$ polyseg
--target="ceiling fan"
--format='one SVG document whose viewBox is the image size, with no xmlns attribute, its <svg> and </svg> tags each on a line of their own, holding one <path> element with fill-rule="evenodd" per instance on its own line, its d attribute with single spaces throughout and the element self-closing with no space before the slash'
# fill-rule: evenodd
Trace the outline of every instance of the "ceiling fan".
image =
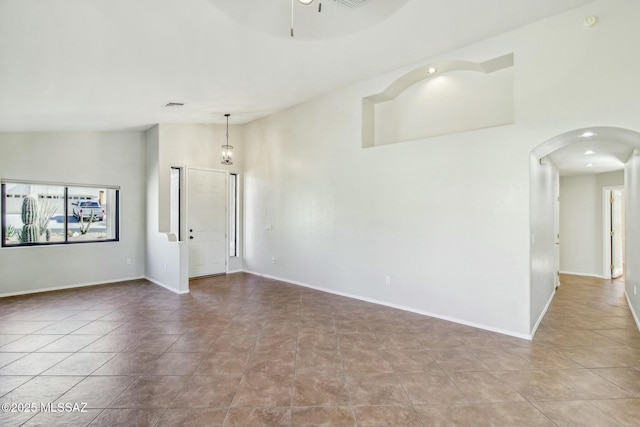
<svg viewBox="0 0 640 427">
<path fill-rule="evenodd" d="M 367 0 L 333 0 L 336 2 L 350 8 L 355 8 L 363 5 Z M 312 4 L 314 0 L 296 0 L 300 3 L 306 5 Z M 322 2 L 321 0 L 320 0 L 319 1 L 320 6 Z"/>
<path fill-rule="evenodd" d="M 367 0 L 333 0 L 337 3 L 352 9 L 359 7 L 365 4 Z M 294 0 L 292 0 L 291 15 L 291 37 L 294 37 Z M 297 0 L 300 4 L 304 5 L 308 5 L 312 4 L 314 0 Z M 322 12 L 322 0 L 318 0 L 318 12 Z"/>
</svg>

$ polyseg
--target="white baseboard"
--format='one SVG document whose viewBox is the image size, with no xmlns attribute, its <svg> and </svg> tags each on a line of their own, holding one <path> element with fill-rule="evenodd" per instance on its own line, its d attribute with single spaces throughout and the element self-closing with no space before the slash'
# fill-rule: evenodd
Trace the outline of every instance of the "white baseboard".
<svg viewBox="0 0 640 427">
<path fill-rule="evenodd" d="M 96 282 L 92 282 L 51 287 L 28 290 L 5 293 L 0 294 L 0 298 L 5 297 L 25 295 L 36 293 L 48 292 L 62 290 L 101 285 L 144 279 L 144 277 L 135 277 L 131 278 L 122 278 L 105 281 Z"/>
<path fill-rule="evenodd" d="M 245 271 L 241 269 L 236 269 L 238 270 L 232 270 L 227 272 L 227 274 L 241 273 Z"/>
<path fill-rule="evenodd" d="M 579 276 L 592 277 L 597 278 L 604 279 L 606 280 L 611 278 L 601 275 L 586 273 L 576 272 L 560 271 L 560 274 L 572 275 Z"/>
<path fill-rule="evenodd" d="M 183 291 L 179 291 L 161 282 L 146 276 L 145 275 L 144 279 L 149 280 L 148 281 L 166 289 L 174 293 L 179 294 L 188 294 L 190 290 Z"/>
<path fill-rule="evenodd" d="M 404 306 L 352 294 L 295 281 L 248 270 L 242 270 L 246 273 L 255 275 L 275 280 L 324 292 L 371 303 L 401 310 L 448 321 L 480 329 L 528 340 L 532 340 L 532 335 L 522 334 L 489 326 L 437 314 Z"/>
<path fill-rule="evenodd" d="M 637 314 L 634 309 L 633 305 L 632 305 L 628 295 L 625 288 L 625 296 L 631 313 L 635 321 L 637 327 L 640 332 L 640 320 Z"/>
<path fill-rule="evenodd" d="M 535 335 L 535 334 L 549 307 L 556 293 L 555 287 L 552 293 L 541 314 L 540 315 L 531 331 L 531 338 L 532 340 Z"/>
</svg>

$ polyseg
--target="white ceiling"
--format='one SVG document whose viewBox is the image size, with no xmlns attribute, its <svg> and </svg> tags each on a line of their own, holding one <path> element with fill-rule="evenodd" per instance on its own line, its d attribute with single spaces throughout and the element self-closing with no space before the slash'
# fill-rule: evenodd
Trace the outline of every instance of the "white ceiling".
<svg viewBox="0 0 640 427">
<path fill-rule="evenodd" d="M 323 13 L 316 13 L 317 1 L 311 6 L 294 5 L 296 38 L 289 37 L 291 0 L 0 0 L 0 131 L 33 131 L 143 129 L 155 123 L 177 122 L 224 123 L 223 113 L 231 112 L 231 123 L 244 123 L 286 108 L 355 81 L 368 78 L 518 27 L 589 2 L 585 0 L 369 0 L 364 6 L 351 10 L 335 4 L 333 0 L 323 0 Z M 183 108 L 162 108 L 171 101 L 187 103 Z"/>
<path fill-rule="evenodd" d="M 552 152 L 547 156 L 559 170 L 561 176 L 566 176 L 590 174 L 605 173 L 624 169 L 624 165 L 630 157 L 634 149 L 640 149 L 640 134 L 623 129 L 610 127 L 598 127 L 587 129 L 582 129 L 567 133 L 558 138 L 564 147 Z"/>
</svg>

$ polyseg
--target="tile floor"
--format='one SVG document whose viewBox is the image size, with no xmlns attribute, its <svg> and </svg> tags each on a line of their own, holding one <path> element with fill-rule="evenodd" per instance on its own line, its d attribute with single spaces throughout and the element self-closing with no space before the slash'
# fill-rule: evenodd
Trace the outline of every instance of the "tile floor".
<svg viewBox="0 0 640 427">
<path fill-rule="evenodd" d="M 190 295 L 179 296 L 143 280 L 103 286 L 0 299 L 0 403 L 87 403 L 85 412 L 0 413 L 0 426 L 96 425 L 101 426 L 257 426 L 261 425 L 330 426 L 520 426 L 640 426 L 640 336 L 624 300 L 623 283 L 566 275 L 549 310 L 532 342 L 248 275 L 236 274 L 192 281 Z"/>
</svg>

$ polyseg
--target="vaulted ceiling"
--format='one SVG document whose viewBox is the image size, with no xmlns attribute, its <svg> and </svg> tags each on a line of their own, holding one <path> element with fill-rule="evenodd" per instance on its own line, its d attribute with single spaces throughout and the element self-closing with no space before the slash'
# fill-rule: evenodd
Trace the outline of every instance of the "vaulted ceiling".
<svg viewBox="0 0 640 427">
<path fill-rule="evenodd" d="M 290 36 L 292 1 L 288 0 L 0 0 L 0 131 L 34 131 L 144 129 L 153 124 L 171 122 L 223 123 L 225 112 L 231 113 L 231 123 L 244 123 L 289 107 L 350 83 L 380 74 L 504 32 L 589 2 L 589 0 L 367 0 L 362 6 L 350 9 L 333 0 L 322 0 L 322 12 L 318 13 L 318 0 L 308 6 L 293 2 L 295 36 Z M 186 103 L 183 107 L 164 108 L 170 102 Z"/>
</svg>

